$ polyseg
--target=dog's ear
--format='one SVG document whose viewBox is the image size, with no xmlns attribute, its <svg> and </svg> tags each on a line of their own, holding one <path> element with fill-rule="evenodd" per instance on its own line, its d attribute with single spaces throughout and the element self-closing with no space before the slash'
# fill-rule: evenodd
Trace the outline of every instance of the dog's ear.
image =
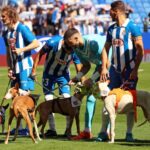
<svg viewBox="0 0 150 150">
<path fill-rule="evenodd" d="M 9 104 L 9 103 L 4 106 L 2 107 L 6 110 L 8 108 Z"/>
<path fill-rule="evenodd" d="M 15 85 L 15 89 L 18 90 L 19 90 L 19 84 L 17 82 Z"/>
</svg>

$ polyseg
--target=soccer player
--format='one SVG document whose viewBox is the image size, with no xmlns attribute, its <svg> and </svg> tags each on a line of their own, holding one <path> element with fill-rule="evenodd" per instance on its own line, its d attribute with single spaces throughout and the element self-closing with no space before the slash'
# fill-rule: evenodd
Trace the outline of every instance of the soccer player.
<svg viewBox="0 0 150 150">
<path fill-rule="evenodd" d="M 11 6 L 6 6 L 2 8 L 1 13 L 1 17 L 4 24 L 7 28 L 7 31 L 3 34 L 4 38 L 7 49 L 7 53 L 8 71 L 8 75 L 12 82 L 11 81 L 11 86 L 14 86 L 16 82 L 19 84 L 19 89 L 20 87 L 23 91 L 24 89 L 24 94 L 29 94 L 29 90 L 30 91 L 34 90 L 34 82 L 29 76 L 31 72 L 33 64 L 33 61 L 31 55 L 31 50 L 36 48 L 40 45 L 38 41 L 31 31 L 30 31 L 28 27 L 19 22 L 19 16 L 17 12 L 16 8 L 10 7 Z M 18 130 L 20 131 L 19 134 L 26 134 L 27 132 L 26 128 L 24 131 L 24 129 L 22 130 Z"/>
<path fill-rule="evenodd" d="M 141 63 L 144 52 L 143 46 L 142 35 L 138 26 L 133 22 L 127 18 L 126 17 L 126 8 L 124 2 L 120 1 L 116 1 L 111 3 L 110 15 L 115 23 L 111 25 L 108 29 L 107 33 L 107 37 L 105 45 L 103 49 L 102 56 L 102 65 L 101 80 L 105 81 L 109 77 L 110 79 L 109 89 L 117 88 L 121 86 L 124 86 L 125 88 L 134 90 L 136 87 L 138 79 L 138 70 L 140 63 Z M 127 126 L 126 137 L 126 141 L 130 142 L 134 141 L 132 134 L 132 130 L 134 123 L 134 114 L 132 113 L 128 113 L 127 116 Z M 102 141 L 107 139 L 107 132 L 106 134 L 107 126 L 109 121 L 108 114 L 106 115 L 103 113 L 102 117 L 103 121 L 102 127 L 99 135 L 97 139 L 98 141 Z M 110 71 L 108 71 L 107 66 L 107 54 L 109 51 L 110 47 L 112 47 L 112 57 Z"/>
<path fill-rule="evenodd" d="M 36 75 L 36 69 L 39 62 L 44 54 L 46 54 L 46 56 L 43 74 L 43 91 L 45 96 L 45 100 L 47 101 L 52 100 L 54 95 L 53 94 L 55 86 L 55 84 L 58 84 L 59 90 L 59 94 L 63 96 L 65 98 L 70 97 L 70 87 L 68 84 L 68 83 L 70 80 L 70 75 L 69 66 L 72 61 L 74 62 L 77 72 L 80 71 L 82 65 L 81 64 L 79 59 L 75 53 L 73 52 L 71 48 L 65 46 L 63 38 L 59 36 L 56 36 L 46 41 L 46 43 L 38 53 L 34 61 L 34 65 L 32 71 L 32 76 Z M 50 114 L 49 117 L 49 128 L 45 134 L 46 137 L 54 136 L 58 135 L 57 134 L 55 127 L 54 114 Z M 69 125 L 69 117 L 67 117 L 67 119 L 66 132 Z"/>
</svg>

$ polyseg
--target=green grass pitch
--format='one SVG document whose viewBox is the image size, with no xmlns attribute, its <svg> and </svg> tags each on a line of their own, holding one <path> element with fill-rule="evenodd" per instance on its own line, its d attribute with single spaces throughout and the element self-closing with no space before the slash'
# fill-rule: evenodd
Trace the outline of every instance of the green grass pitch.
<svg viewBox="0 0 150 150">
<path fill-rule="evenodd" d="M 136 126 L 141 123 L 144 119 L 142 112 L 140 108 L 138 108 L 138 122 L 134 124 L 133 134 L 135 139 L 137 139 L 135 143 L 127 143 L 124 141 L 126 129 L 126 116 L 124 115 L 118 115 L 116 121 L 116 143 L 114 144 L 109 144 L 106 142 L 98 143 L 93 140 L 89 141 L 70 141 L 64 138 L 52 138 L 43 140 L 37 144 L 33 144 L 33 143 L 29 137 L 18 137 L 15 142 L 11 141 L 12 137 L 11 135 L 8 146 L 4 144 L 5 137 L 6 136 L 1 134 L 0 137 L 0 149 L 3 150 L 3 149 L 8 150 L 34 150 L 32 149 L 39 150 L 99 150 L 110 150 L 108 149 L 115 150 L 148 150 L 150 147 L 150 124 L 146 124 L 140 127 Z M 138 89 L 142 89 L 145 90 L 150 91 L 150 63 L 142 63 L 139 70 L 139 76 Z M 92 128 L 92 132 L 95 138 L 99 132 L 101 125 L 101 111 L 103 103 L 101 100 L 97 100 L 96 105 L 96 110 L 93 121 Z M 0 104 L 5 92 L 8 84 L 7 69 L 1 67 L 0 70 Z M 61 135 L 62 134 L 64 133 L 66 125 L 66 120 L 64 116 L 57 114 L 55 116 L 57 133 Z M 86 96 L 83 100 L 80 113 L 80 120 L 81 130 L 85 129 L 84 128 L 84 114 L 85 112 Z M 40 93 L 41 95 L 40 99 L 38 103 L 38 104 L 43 101 L 44 101 L 44 97 L 42 92 L 42 88 L 38 85 L 36 85 L 34 93 Z M 41 82 L 41 79 L 43 67 L 39 66 L 37 71 L 38 77 L 38 82 Z M 70 72 L 71 70 L 71 75 L 74 76 L 75 74 L 75 70 L 73 65 L 71 65 Z M 72 129 L 72 133 L 76 135 L 76 127 L 74 122 Z M 5 130 L 7 130 L 7 126 L 8 116 L 9 111 L 7 110 L 6 116 L 6 120 L 5 124 L 6 128 Z M 15 127 L 16 121 L 14 118 L 11 128 L 13 129 Z M 11 100 L 6 100 L 4 104 L 9 103 L 11 104 Z M 92 74 L 92 73 L 94 66 L 92 66 L 92 68 L 88 75 Z M 46 125 L 45 132 L 48 128 L 48 124 Z M 73 86 L 72 88 L 72 95 L 73 93 Z M 37 121 L 38 121 L 38 116 L 36 117 Z M 0 127 L 0 134 L 1 132 L 1 125 Z"/>
</svg>

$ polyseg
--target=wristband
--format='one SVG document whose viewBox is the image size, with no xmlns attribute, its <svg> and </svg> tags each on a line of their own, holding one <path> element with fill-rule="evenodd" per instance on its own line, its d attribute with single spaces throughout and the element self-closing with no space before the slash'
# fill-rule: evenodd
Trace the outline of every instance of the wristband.
<svg viewBox="0 0 150 150">
<path fill-rule="evenodd" d="M 91 79 L 93 82 L 94 84 L 96 80 L 100 77 L 100 73 L 97 71 L 92 75 Z"/>
<path fill-rule="evenodd" d="M 79 81 L 80 81 L 81 77 L 84 75 L 83 72 L 78 72 L 75 78 Z"/>
</svg>

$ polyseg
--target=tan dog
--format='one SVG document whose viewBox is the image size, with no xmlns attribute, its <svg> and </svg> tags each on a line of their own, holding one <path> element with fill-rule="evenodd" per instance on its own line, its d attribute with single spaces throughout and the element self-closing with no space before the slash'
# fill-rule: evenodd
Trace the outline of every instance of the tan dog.
<svg viewBox="0 0 150 150">
<path fill-rule="evenodd" d="M 40 103 L 36 109 L 36 113 L 38 110 L 39 114 L 39 117 L 40 119 L 37 125 L 39 128 L 42 124 L 41 130 L 42 136 L 45 137 L 44 134 L 44 129 L 48 119 L 48 115 L 52 113 L 58 113 L 60 114 L 69 116 L 70 118 L 69 128 L 67 129 L 67 133 L 68 139 L 71 135 L 71 128 L 73 123 L 74 117 L 76 120 L 77 131 L 78 135 L 80 133 L 79 116 L 80 104 L 83 97 L 83 95 L 79 93 L 75 93 L 75 95 L 69 98 L 58 98 L 48 101 L 42 102 L 41 105 Z"/>
<path fill-rule="evenodd" d="M 10 128 L 13 118 L 15 117 L 17 118 L 16 131 L 13 140 L 16 140 L 18 129 L 18 128 L 20 124 L 21 118 L 23 117 L 27 124 L 29 129 L 29 133 L 34 143 L 38 143 L 37 142 L 34 137 L 32 129 L 32 125 L 31 120 L 31 118 L 33 122 L 35 127 L 37 136 L 39 140 L 41 140 L 38 133 L 37 125 L 35 121 L 35 104 L 34 99 L 29 96 L 30 95 L 23 96 L 19 96 L 22 91 L 21 88 L 20 90 L 17 84 L 16 86 L 10 89 L 9 90 L 5 96 L 4 98 L 7 99 L 13 99 L 10 109 L 10 111 L 8 123 L 8 130 L 7 135 L 5 140 L 5 144 L 9 144 L 8 143 L 10 132 Z"/>
<path fill-rule="evenodd" d="M 134 112 L 133 101 L 133 96 L 129 93 L 125 93 L 118 102 L 117 99 L 117 97 L 115 93 L 116 92 L 112 93 L 112 94 L 107 96 L 104 100 L 104 104 L 106 109 L 107 109 L 110 119 L 110 143 L 114 143 L 115 135 L 115 123 L 116 115 L 117 113 L 122 114 L 127 114 L 131 112 Z M 150 121 L 150 93 L 146 91 L 139 91 L 138 89 L 137 94 L 137 100 L 136 104 L 142 108 L 144 115 L 147 121 Z M 107 82 L 104 87 L 103 85 L 103 89 L 99 86 L 100 87 L 102 91 L 107 88 Z M 116 106 L 117 104 L 117 108 Z"/>
</svg>

